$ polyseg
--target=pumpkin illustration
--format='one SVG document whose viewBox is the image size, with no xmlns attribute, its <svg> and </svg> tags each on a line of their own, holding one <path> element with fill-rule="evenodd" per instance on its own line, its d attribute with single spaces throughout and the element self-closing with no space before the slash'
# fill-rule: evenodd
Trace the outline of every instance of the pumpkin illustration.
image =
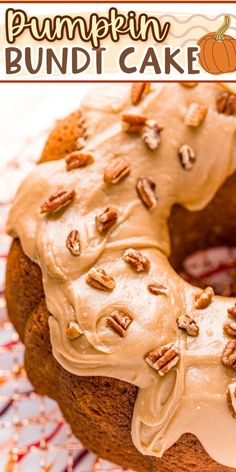
<svg viewBox="0 0 236 472">
<path fill-rule="evenodd" d="M 236 71 L 236 39 L 230 36 L 225 34 L 230 25 L 231 19 L 229 15 L 225 15 L 223 25 L 215 32 L 211 32 L 205 35 L 199 39 L 197 44 L 200 46 L 199 59 L 200 65 L 208 72 L 212 74 L 220 74 L 232 72 Z"/>
</svg>

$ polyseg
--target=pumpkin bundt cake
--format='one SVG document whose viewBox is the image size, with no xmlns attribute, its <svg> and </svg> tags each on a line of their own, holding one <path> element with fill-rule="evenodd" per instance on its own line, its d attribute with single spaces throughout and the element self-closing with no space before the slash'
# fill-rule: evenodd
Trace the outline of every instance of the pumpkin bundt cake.
<svg viewBox="0 0 236 472">
<path fill-rule="evenodd" d="M 9 315 L 25 346 L 25 364 L 28 375 L 37 392 L 48 395 L 56 400 L 75 434 L 86 447 L 103 457 L 123 466 L 139 471 L 168 472 L 225 472 L 236 471 L 236 299 L 215 295 L 212 288 L 200 289 L 189 284 L 178 275 L 183 259 L 194 250 L 222 244 L 234 245 L 236 232 L 236 96 L 220 84 L 158 84 L 137 83 L 101 86 L 84 99 L 79 111 L 59 122 L 49 136 L 39 164 L 20 186 L 10 212 L 7 230 L 14 238 L 8 259 L 6 282 L 6 293 Z"/>
</svg>

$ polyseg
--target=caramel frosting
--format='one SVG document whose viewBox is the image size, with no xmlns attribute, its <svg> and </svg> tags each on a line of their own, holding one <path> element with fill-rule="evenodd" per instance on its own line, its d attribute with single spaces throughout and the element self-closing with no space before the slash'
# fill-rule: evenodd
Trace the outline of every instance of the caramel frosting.
<svg viewBox="0 0 236 472">
<path fill-rule="evenodd" d="M 222 89 L 218 84 L 201 84 L 191 89 L 178 84 L 153 84 L 135 107 L 131 104 L 129 83 L 96 88 L 84 101 L 81 108 L 85 119 L 88 137 L 83 152 L 93 156 L 94 163 L 67 172 L 64 159 L 41 164 L 23 181 L 13 203 L 8 222 L 8 233 L 20 239 L 25 254 L 39 265 L 42 271 L 47 307 L 50 313 L 49 322 L 51 342 L 54 356 L 66 370 L 80 376 L 109 376 L 132 383 L 139 388 L 132 419 L 132 436 L 134 444 L 141 453 L 159 457 L 186 432 L 195 434 L 212 458 L 221 464 L 236 468 L 236 423 L 227 406 L 226 393 L 228 386 L 236 380 L 236 371 L 221 364 L 221 354 L 230 338 L 222 329 L 227 317 L 227 310 L 235 303 L 236 299 L 214 296 L 206 308 L 195 308 L 195 296 L 200 290 L 188 284 L 174 271 L 169 262 L 170 244 L 167 222 L 173 205 L 178 203 L 192 212 L 204 208 L 224 182 L 236 169 L 236 118 L 216 111 L 216 97 Z M 131 133 L 123 131 L 121 115 L 125 113 L 139 115 L 158 122 L 162 128 L 159 148 L 151 150 L 141 138 L 140 133 Z M 181 358 L 166 375 L 162 376 L 145 360 L 150 351 L 173 342 Z M 40 206 L 54 193 L 62 189 L 72 189 L 76 192 L 72 202 L 60 211 L 49 214 L 40 213 Z M 130 163 L 130 173 L 117 184 L 106 184 L 103 177 L 105 169 L 114 157 L 125 157 Z M 157 203 L 152 210 L 146 208 L 136 191 L 136 180 L 143 175 L 152 177 L 156 184 Z M 86 281 L 91 268 L 102 269 L 115 281 L 113 290 L 100 290 Z M 107 232 L 99 232 L 95 223 L 97 214 L 108 207 L 115 208 L 119 217 Z M 150 262 L 150 269 L 138 272 L 123 257 L 124 251 L 130 248 L 140 251 Z M 185 121 L 189 107 L 193 102 L 207 107 L 206 115 L 198 127 L 188 126 Z M 200 335 L 193 337 L 177 327 L 176 319 L 186 313 L 197 322 Z M 123 334 L 118 333 L 107 320 L 115 310 L 125 313 L 130 324 Z M 182 167 L 178 154 L 179 147 L 184 144 L 191 146 L 196 158 L 190 171 Z M 68 249 L 66 242 L 71 230 L 77 230 L 80 237 L 80 255 L 76 257 Z M 157 296 L 147 288 L 153 280 L 167 288 Z M 78 336 L 73 340 L 65 334 L 71 321 L 78 326 Z"/>
</svg>

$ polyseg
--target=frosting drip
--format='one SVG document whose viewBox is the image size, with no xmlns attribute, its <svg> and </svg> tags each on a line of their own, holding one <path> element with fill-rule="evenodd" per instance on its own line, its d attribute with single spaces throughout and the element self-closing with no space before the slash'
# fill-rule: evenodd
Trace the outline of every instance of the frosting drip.
<svg viewBox="0 0 236 472">
<path fill-rule="evenodd" d="M 167 259 L 170 252 L 170 245 L 167 222 L 172 206 L 178 203 L 192 211 L 202 209 L 213 197 L 222 184 L 236 169 L 236 119 L 216 112 L 215 101 L 220 89 L 220 85 L 200 84 L 195 89 L 187 89 L 178 84 L 153 85 L 150 93 L 134 109 L 130 104 L 130 85 L 123 85 L 101 88 L 88 96 L 82 105 L 89 137 L 84 151 L 92 153 L 95 160 L 93 165 L 67 172 L 64 160 L 50 162 L 39 165 L 25 180 L 18 191 L 9 216 L 8 231 L 12 236 L 19 237 L 25 253 L 41 267 L 47 307 L 50 313 L 49 324 L 53 353 L 58 362 L 67 370 L 77 375 L 111 376 L 131 383 L 139 387 L 132 423 L 132 436 L 134 444 L 142 453 L 159 457 L 184 433 L 190 432 L 196 435 L 212 458 L 222 464 L 236 468 L 235 444 L 236 438 L 236 422 L 228 411 L 225 395 L 228 384 L 236 379 L 236 372 L 221 365 L 220 356 L 228 339 L 222 329 L 228 310 L 236 300 L 217 296 L 205 310 L 194 309 L 194 295 L 200 291 L 186 283 L 174 272 Z M 122 132 L 121 113 L 125 111 L 143 115 L 156 120 L 163 126 L 160 148 L 151 152 L 138 136 Z M 180 363 L 164 377 L 160 377 L 144 360 L 148 352 L 169 342 L 175 342 L 181 353 Z M 63 188 L 76 189 L 76 196 L 72 204 L 62 211 L 48 217 L 39 213 L 39 207 L 52 194 Z M 124 155 L 131 163 L 131 175 L 116 185 L 106 185 L 103 180 L 103 172 L 110 159 Z M 137 178 L 143 175 L 151 175 L 157 183 L 158 204 L 154 211 L 148 211 L 138 197 L 135 188 Z M 104 268 L 107 273 L 112 275 L 116 283 L 115 289 L 110 293 L 97 290 L 86 283 L 86 276 L 90 267 Z M 151 261 L 150 272 L 136 273 L 122 259 L 123 251 L 130 247 L 138 249 Z M 97 233 L 95 222 L 96 213 L 108 206 L 116 207 L 120 213 L 116 224 L 106 235 Z M 199 129 L 192 129 L 184 124 L 187 108 L 193 101 L 208 106 L 207 116 Z M 113 310 L 125 311 L 133 321 L 123 339 L 105 323 Z M 183 171 L 178 158 L 178 148 L 185 143 L 190 144 L 197 153 L 197 160 L 191 172 Z M 194 339 L 177 328 L 176 319 L 187 312 L 199 323 L 200 335 Z M 73 228 L 80 232 L 81 253 L 79 257 L 72 257 L 64 243 Z M 67 338 L 65 332 L 70 321 L 76 321 L 84 334 L 72 342 Z M 166 295 L 154 296 L 146 289 L 150 280 L 155 280 L 169 288 Z"/>
</svg>

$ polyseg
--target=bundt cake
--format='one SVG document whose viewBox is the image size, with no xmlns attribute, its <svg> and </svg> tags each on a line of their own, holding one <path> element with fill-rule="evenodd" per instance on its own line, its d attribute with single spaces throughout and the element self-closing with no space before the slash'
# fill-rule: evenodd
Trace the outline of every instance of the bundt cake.
<svg viewBox="0 0 236 472">
<path fill-rule="evenodd" d="M 211 287 L 200 289 L 189 284 L 178 275 L 183 259 L 194 250 L 222 244 L 234 245 L 236 233 L 236 95 L 222 84 L 179 83 L 167 84 L 136 83 L 100 86 L 88 94 L 78 111 L 56 124 L 47 141 L 39 165 L 24 180 L 17 193 L 10 212 L 7 228 L 9 234 L 14 238 L 8 259 L 6 279 L 6 295 L 9 315 L 25 346 L 25 364 L 28 375 L 37 392 L 48 395 L 57 401 L 67 421 L 86 447 L 103 457 L 123 466 L 139 471 L 168 472 L 225 472 L 236 471 L 236 299 L 215 295 Z"/>
</svg>

